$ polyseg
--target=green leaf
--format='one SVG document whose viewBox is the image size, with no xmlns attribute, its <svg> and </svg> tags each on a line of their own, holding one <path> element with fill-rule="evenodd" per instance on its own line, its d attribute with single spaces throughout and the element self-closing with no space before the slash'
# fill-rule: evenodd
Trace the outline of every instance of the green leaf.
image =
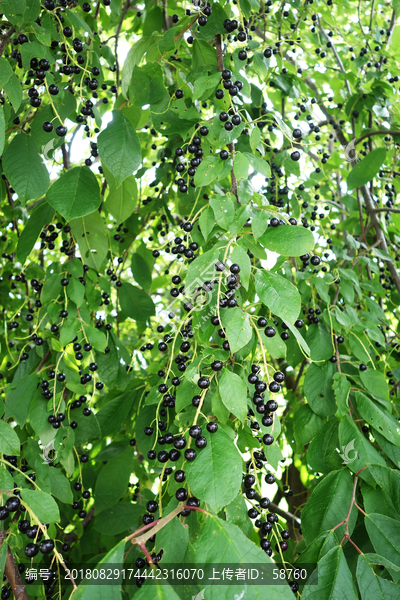
<svg viewBox="0 0 400 600">
<path fill-rule="evenodd" d="M 0 87 L 3 88 L 5 84 L 9 81 L 10 77 L 14 74 L 9 62 L 3 57 L 0 57 Z"/>
<path fill-rule="evenodd" d="M 20 426 L 23 427 L 28 417 L 30 405 L 35 394 L 38 382 L 37 373 L 33 373 L 25 376 L 16 382 L 8 385 L 6 389 L 5 414 L 5 418 L 13 416 Z"/>
<path fill-rule="evenodd" d="M 334 349 L 331 336 L 328 330 L 323 324 L 319 323 L 319 324 L 311 326 L 307 329 L 306 339 L 310 349 L 312 361 L 326 361 L 334 355 Z"/>
<path fill-rule="evenodd" d="M 101 133 L 98 137 L 98 147 L 101 160 L 112 174 L 115 180 L 115 186 L 114 190 L 119 187 L 124 180 L 137 170 L 141 163 L 141 149 L 139 139 L 135 130 L 127 118 L 118 110 L 113 110 L 113 119 Z M 133 211 L 130 211 L 128 215 Z"/>
<path fill-rule="evenodd" d="M 217 62 L 215 49 L 210 46 L 206 41 L 202 40 L 195 39 L 193 43 L 192 62 L 192 68 L 194 72 L 199 72 L 202 67 L 213 68 L 217 68 Z"/>
<path fill-rule="evenodd" d="M 335 546 L 324 556 L 318 562 L 317 570 L 311 575 L 310 579 L 304 587 L 302 595 L 302 600 L 338 600 L 341 598 L 348 600 L 358 600 L 358 596 L 356 592 L 351 572 L 347 563 L 342 546 Z"/>
<path fill-rule="evenodd" d="M 125 451 L 109 461 L 104 465 L 97 478 L 94 493 L 96 498 L 95 513 L 97 515 L 101 512 L 115 505 L 124 494 L 127 488 L 133 467 L 133 448 L 129 446 Z"/>
<path fill-rule="evenodd" d="M 84 327 L 86 335 L 90 344 L 97 350 L 104 353 L 107 343 L 107 338 L 104 332 L 99 330 L 99 329 L 90 325 L 85 324 Z"/>
<path fill-rule="evenodd" d="M 88 34 L 89 38 L 93 38 L 93 33 L 91 29 L 87 24 L 84 19 L 83 19 L 78 15 L 74 12 L 68 9 L 65 10 L 68 19 L 71 25 L 75 30 L 76 33 L 83 30 Z"/>
<path fill-rule="evenodd" d="M 380 170 L 386 158 L 386 152 L 385 148 L 378 148 L 368 153 L 360 162 L 355 165 L 348 175 L 346 183 L 349 190 L 353 190 L 360 187 L 373 180 Z"/>
<path fill-rule="evenodd" d="M 96 178 L 92 171 L 86 166 L 76 167 L 62 174 L 50 187 L 46 195 L 47 202 L 62 216 L 68 221 L 91 214 L 98 208 L 101 202 L 100 189 Z"/>
<path fill-rule="evenodd" d="M 144 55 L 151 42 L 148 37 L 142 37 L 135 42 L 130 48 L 123 65 L 121 74 L 122 82 L 122 94 L 126 99 L 128 91 L 130 81 L 131 81 L 133 69 L 140 61 Z"/>
<path fill-rule="evenodd" d="M 22 102 L 23 96 L 21 83 L 18 77 L 13 73 L 7 82 L 3 85 L 6 92 L 8 99 L 12 106 L 14 111 L 17 112 Z"/>
<path fill-rule="evenodd" d="M 54 523 L 60 520 L 60 516 L 59 509 L 57 504 L 50 494 L 39 490 L 32 490 L 23 488 L 21 491 L 21 497 L 24 504 L 25 505 L 32 510 L 36 517 L 43 523 Z"/>
<path fill-rule="evenodd" d="M 24 12 L 24 19 L 25 23 L 29 23 L 34 21 L 38 18 L 41 8 L 40 4 L 40 0 L 30 0 Z M 22 47 L 27 44 L 25 44 L 21 47 L 22 51 Z"/>
<path fill-rule="evenodd" d="M 319 368 L 315 363 L 308 366 L 304 382 L 304 392 L 308 402 L 315 413 L 323 417 L 329 416 L 335 413 L 336 407 L 335 399 L 332 388 L 332 375 L 333 367 L 331 363 Z"/>
<path fill-rule="evenodd" d="M 20 440 L 15 430 L 6 422 L 0 419 L 0 450 L 3 454 L 12 455 L 20 455 Z"/>
<path fill-rule="evenodd" d="M 197 78 L 194 83 L 193 97 L 200 100 L 207 98 L 210 94 L 217 86 L 221 78 L 221 74 L 218 72 L 210 75 L 202 76 Z"/>
<path fill-rule="evenodd" d="M 357 413 L 374 428 L 389 441 L 397 446 L 400 446 L 400 426 L 398 422 L 395 418 L 380 407 L 361 392 L 356 392 L 356 397 Z"/>
<path fill-rule="evenodd" d="M 206 186 L 213 182 L 217 177 L 222 170 L 224 162 L 219 156 L 207 156 L 202 162 L 196 171 L 194 178 L 194 182 L 196 186 Z"/>
<path fill-rule="evenodd" d="M 371 357 L 368 353 L 369 344 L 368 339 L 365 335 L 360 333 L 354 334 L 354 332 L 350 331 L 351 335 L 349 338 L 349 344 L 352 351 L 357 358 L 361 361 L 367 364 L 371 361 Z"/>
<path fill-rule="evenodd" d="M 152 62 L 141 66 L 136 65 L 132 71 L 131 81 L 129 87 L 129 97 L 134 106 L 141 107 L 148 104 L 154 104 L 161 100 L 167 93 L 163 79 L 163 72 L 161 66 L 157 63 Z"/>
<path fill-rule="evenodd" d="M 383 373 L 372 368 L 367 368 L 367 370 L 360 372 L 360 377 L 362 382 L 367 390 L 373 395 L 379 398 L 389 399 L 389 387 L 386 379 Z"/>
<path fill-rule="evenodd" d="M 135 395 L 135 391 L 129 391 L 107 402 L 96 414 L 101 430 L 103 436 L 112 436 L 120 428 L 127 416 L 132 406 Z"/>
<path fill-rule="evenodd" d="M 42 59 L 47 59 L 50 63 L 54 63 L 54 59 L 48 48 L 42 44 L 37 42 L 29 42 L 31 43 L 26 43 L 21 46 L 21 56 L 23 65 L 25 69 L 30 69 L 30 62 L 33 58 Z"/>
<path fill-rule="evenodd" d="M 361 487 L 364 504 L 364 511 L 367 513 L 375 513 L 375 512 L 400 520 L 400 513 L 397 512 L 388 494 L 378 486 L 374 488 L 370 485 L 366 484 Z M 374 480 L 372 478 L 372 485 L 376 485 Z"/>
<path fill-rule="evenodd" d="M 287 347 L 285 343 L 280 336 L 276 335 L 272 338 L 267 337 L 264 332 L 260 333 L 262 340 L 263 344 L 267 350 L 271 357 L 278 359 L 279 358 L 285 358 L 287 351 Z"/>
<path fill-rule="evenodd" d="M 333 388 L 338 408 L 336 414 L 338 418 L 340 418 L 347 414 L 349 409 L 348 400 L 349 395 L 351 386 L 350 382 L 346 376 L 342 373 L 336 372 L 333 378 Z"/>
<path fill-rule="evenodd" d="M 82 305 L 84 298 L 85 292 L 85 288 L 80 281 L 74 278 L 69 279 L 69 284 L 67 288 L 67 294 L 70 299 L 75 303 L 78 308 Z"/>
<path fill-rule="evenodd" d="M 189 538 L 189 532 L 187 527 L 182 524 L 178 518 L 173 518 L 158 534 L 156 540 L 156 551 L 164 550 L 165 562 L 181 564 L 183 560 L 187 549 Z"/>
<path fill-rule="evenodd" d="M 260 79 L 264 79 L 267 77 L 268 73 L 268 68 L 266 63 L 263 59 L 263 56 L 259 53 L 254 53 L 254 68 L 255 72 Z M 255 130 L 258 130 L 258 127 L 255 127 Z M 253 149 L 253 145 L 251 144 L 252 149 Z"/>
<path fill-rule="evenodd" d="M 367 469 L 376 482 L 389 496 L 392 501 L 395 508 L 400 514 L 400 472 L 389 468 L 380 464 L 370 464 Z"/>
<path fill-rule="evenodd" d="M 66 504 L 72 504 L 74 499 L 73 494 L 71 488 L 71 484 L 65 476 L 59 469 L 55 468 L 48 468 L 48 476 L 50 481 L 51 487 L 51 491 L 52 495 L 62 502 Z"/>
<path fill-rule="evenodd" d="M 90 214 L 77 219 L 73 219 L 70 223 L 71 229 L 75 240 L 78 246 L 83 263 L 100 272 L 102 263 L 108 252 L 108 240 L 104 222 L 97 210 Z"/>
<path fill-rule="evenodd" d="M 137 186 L 134 176 L 128 176 L 117 189 L 113 180 L 110 185 L 106 203 L 105 202 L 105 207 L 111 215 L 115 218 L 118 223 L 124 222 L 132 213 L 136 209 L 138 195 Z"/>
<path fill-rule="evenodd" d="M 250 153 L 245 152 L 244 155 L 248 160 L 251 166 L 255 172 L 266 177 L 271 177 L 271 172 L 269 164 L 265 160 L 258 156 L 256 156 Z"/>
<path fill-rule="evenodd" d="M 249 160 L 244 154 L 240 152 L 236 152 L 234 161 L 234 165 L 233 169 L 237 180 L 244 179 L 248 178 L 249 164 Z"/>
<path fill-rule="evenodd" d="M 199 221 L 199 226 L 205 240 L 206 242 L 215 224 L 215 219 L 214 212 L 211 208 L 207 207 L 202 211 Z"/>
<path fill-rule="evenodd" d="M 243 422 L 245 420 L 247 413 L 247 385 L 239 376 L 226 368 L 223 368 L 219 382 L 219 391 L 222 401 L 226 408 Z"/>
<path fill-rule="evenodd" d="M 238 568 L 251 564 L 261 564 L 273 565 L 272 560 L 251 540 L 246 537 L 239 527 L 215 516 L 211 516 L 206 519 L 194 544 L 196 564 L 205 563 L 210 564 L 231 564 Z M 290 600 L 294 597 L 288 585 L 254 585 L 250 586 L 234 579 L 227 585 L 218 585 L 218 581 L 214 581 L 206 586 L 206 598 L 213 600 L 230 600 L 234 598 L 245 598 L 251 600 L 260 600 L 266 597 L 266 590 L 268 590 L 267 597 L 271 600 Z M 216 576 L 221 577 L 221 573 Z"/>
<path fill-rule="evenodd" d="M 13 491 L 14 487 L 13 479 L 12 477 L 8 470 L 3 465 L 0 469 L 0 489 Z"/>
<path fill-rule="evenodd" d="M 190 264 L 187 271 L 185 287 L 185 292 L 186 296 L 191 295 L 194 291 L 194 287 L 201 285 L 201 284 L 214 278 L 216 273 L 215 265 L 222 253 L 222 248 L 224 248 L 224 242 L 219 241 L 209 250 L 198 257 L 192 262 Z"/>
<path fill-rule="evenodd" d="M 151 297 L 145 292 L 139 288 L 129 283 L 125 282 L 119 289 L 119 298 L 121 309 L 126 315 L 134 320 L 146 322 L 150 317 L 155 315 L 155 306 Z"/>
<path fill-rule="evenodd" d="M 45 201 L 41 201 L 33 210 L 29 218 L 18 239 L 17 250 L 17 256 L 19 260 L 23 265 L 30 254 L 43 227 L 51 222 L 54 215 L 54 209 Z"/>
<path fill-rule="evenodd" d="M 131 268 L 132 274 L 137 283 L 146 291 L 150 289 L 152 281 L 152 277 L 151 272 L 146 262 L 142 256 L 138 253 L 133 253 L 131 261 Z"/>
<path fill-rule="evenodd" d="M 362 600 L 368 600 L 372 598 L 375 600 L 397 600 L 398 596 L 399 588 L 397 584 L 389 580 L 379 577 L 375 572 L 364 554 L 358 556 L 357 569 L 357 581 L 360 591 Z"/>
<path fill-rule="evenodd" d="M 213 413 L 222 424 L 226 423 L 230 415 L 230 411 L 226 408 L 221 399 L 221 396 L 217 390 L 213 395 L 211 400 L 212 408 Z"/>
<path fill-rule="evenodd" d="M 230 224 L 234 221 L 235 217 L 235 211 L 234 204 L 231 198 L 228 195 L 224 197 L 222 196 L 217 196 L 211 199 L 210 200 L 210 205 L 214 212 L 216 223 L 221 227 L 226 230 L 228 229 Z"/>
<path fill-rule="evenodd" d="M 62 287 L 61 284 L 61 277 L 59 273 L 54 273 L 48 277 L 45 282 L 42 289 L 41 296 L 41 302 L 47 304 L 51 300 L 57 299 L 61 292 Z"/>
<path fill-rule="evenodd" d="M 143 586 L 135 595 L 135 600 L 181 600 L 180 596 L 175 592 L 173 588 L 169 583 L 164 582 L 162 583 L 155 583 L 149 586 Z"/>
<path fill-rule="evenodd" d="M 365 516 L 365 524 L 367 531 L 376 553 L 381 555 L 392 562 L 397 566 L 400 567 L 400 523 L 396 520 L 381 514 L 371 513 Z"/>
<path fill-rule="evenodd" d="M 77 319 L 73 320 L 71 319 L 66 321 L 63 325 L 60 330 L 60 343 L 63 348 L 75 338 L 78 333 L 80 329 L 80 323 Z"/>
<path fill-rule="evenodd" d="M 16 192 L 21 203 L 25 205 L 28 200 L 35 199 L 45 194 L 49 185 L 49 174 L 38 152 L 32 137 L 28 136 L 24 132 L 16 135 L 6 149 L 4 153 L 2 162 L 5 175 Z"/>
<path fill-rule="evenodd" d="M 265 232 L 268 226 L 268 222 L 270 218 L 270 214 L 262 210 L 257 211 L 256 217 L 252 219 L 252 231 L 255 241 L 257 242 Z"/>
<path fill-rule="evenodd" d="M 343 506 L 349 506 L 352 497 L 353 481 L 349 471 L 345 469 L 331 472 L 318 483 L 307 502 L 302 514 L 302 527 L 303 535 L 307 545 L 311 543 L 319 534 L 332 528 L 344 519 Z M 350 532 L 353 530 L 357 516 L 353 511 L 349 523 L 349 528 Z M 344 531 L 344 525 L 335 530 L 339 540 L 343 537 Z"/>
<path fill-rule="evenodd" d="M 230 346 L 230 350 L 233 354 L 244 347 L 250 340 L 252 336 L 252 327 L 251 329 L 249 314 L 245 312 L 243 312 L 241 308 L 236 307 L 224 312 L 222 318 L 222 324 L 226 334 Z"/>
<path fill-rule="evenodd" d="M 376 449 L 360 431 L 352 419 L 347 415 L 343 417 L 339 427 L 339 437 L 341 452 L 341 457 L 352 472 L 356 473 L 363 467 L 370 463 L 386 464 L 383 458 Z M 363 470 L 359 476 L 371 485 L 375 485 L 373 479 L 368 470 Z"/>
<path fill-rule="evenodd" d="M 248 511 L 246 503 L 243 494 L 239 493 L 236 497 L 231 503 L 226 506 L 226 518 L 228 522 L 240 528 L 246 536 L 246 537 L 250 537 L 253 530 L 252 524 L 248 517 Z"/>
<path fill-rule="evenodd" d="M 122 570 L 119 570 L 119 577 L 113 581 L 113 585 L 95 584 L 92 579 L 84 580 L 78 587 L 74 594 L 74 600 L 121 600 L 122 596 L 121 592 L 122 576 Z M 124 561 L 124 551 L 126 543 L 123 539 L 105 555 L 97 565 L 97 570 L 103 565 L 108 566 L 114 564 L 116 569 L 120 568 Z M 145 585 L 146 594 L 149 588 Z M 172 597 L 171 600 L 177 600 Z M 156 587 L 151 585 L 151 588 Z"/>
<path fill-rule="evenodd" d="M 266 248 L 283 256 L 300 256 L 305 254 L 311 252 L 315 245 L 314 237 L 311 231 L 301 226 L 281 225 L 277 227 L 269 227 L 264 235 L 260 239 L 261 244 Z"/>
<path fill-rule="evenodd" d="M 277 274 L 263 270 L 258 270 L 256 274 L 255 281 L 256 291 L 261 301 L 275 314 L 286 322 L 293 323 L 297 318 L 300 312 L 301 300 L 299 293 L 292 283 L 283 277 Z"/>
<path fill-rule="evenodd" d="M 253 152 L 257 149 L 257 147 L 260 143 L 261 139 L 261 135 L 260 128 L 256 126 L 252 129 L 250 136 L 250 145 Z"/>
<path fill-rule="evenodd" d="M 104 511 L 94 518 L 93 527 L 96 531 L 106 536 L 117 535 L 138 528 L 143 511 L 140 506 L 126 502 L 120 502 Z"/>
<path fill-rule="evenodd" d="M 339 446 L 339 437 L 338 433 L 339 423 L 337 419 L 333 418 L 324 424 L 310 444 L 307 451 L 307 461 L 314 471 L 326 474 L 334 470 L 340 469 L 342 465 L 342 460 L 336 450 Z"/>
<path fill-rule="evenodd" d="M 221 5 L 222 4 L 215 3 L 213 6 L 212 16 L 211 14 L 207 19 L 207 24 L 200 28 L 200 34 L 205 36 L 204 37 L 208 40 L 218 33 L 222 33 L 226 31 L 223 24 L 229 15 L 225 11 Z"/>
<path fill-rule="evenodd" d="M 232 263 L 239 264 L 241 270 L 239 275 L 240 279 L 240 283 L 248 290 L 249 286 L 251 270 L 251 262 L 249 257 L 247 253 L 241 246 L 237 244 L 233 249 L 231 256 Z"/>
<path fill-rule="evenodd" d="M 323 425 L 323 419 L 312 411 L 309 405 L 305 404 L 298 409 L 295 414 L 293 426 L 294 430 L 294 436 L 296 443 L 296 450 L 298 453 L 302 453 L 304 446 L 314 438 Z"/>
<path fill-rule="evenodd" d="M 225 506 L 230 503 L 237 494 L 241 485 L 242 475 L 242 459 L 235 445 L 226 433 L 220 427 L 216 433 L 212 434 L 205 431 L 203 435 L 207 440 L 207 446 L 199 452 L 195 461 L 187 464 L 186 471 L 187 481 L 192 493 L 197 497 L 206 502 L 214 512 L 218 512 Z"/>
</svg>

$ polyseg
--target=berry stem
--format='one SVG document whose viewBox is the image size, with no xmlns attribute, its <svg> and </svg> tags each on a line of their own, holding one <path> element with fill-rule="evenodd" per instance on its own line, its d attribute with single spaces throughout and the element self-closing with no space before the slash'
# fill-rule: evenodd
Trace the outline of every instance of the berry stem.
<svg viewBox="0 0 400 600">
<path fill-rule="evenodd" d="M 339 523 L 334 527 L 333 527 L 332 531 L 336 529 L 344 524 L 345 526 L 345 532 L 343 537 L 340 543 L 341 546 L 346 538 L 356 549 L 357 549 L 359 553 L 363 554 L 351 539 L 350 540 L 349 523 L 352 509 L 354 504 L 366 517 L 366 513 L 359 507 L 355 501 L 355 497 L 358 480 L 360 473 L 368 467 L 365 466 L 359 470 L 355 475 L 353 487 L 350 504 L 347 514 L 344 520 Z"/>
<path fill-rule="evenodd" d="M 182 507 L 184 508 L 183 509 L 194 511 L 198 511 L 203 513 L 208 516 L 210 515 L 210 513 L 203 509 L 199 507 L 194 506 L 190 506 L 186 505 Z"/>
<path fill-rule="evenodd" d="M 149 565 L 153 565 L 154 563 L 152 558 L 144 543 L 139 545 L 140 550 L 144 553 L 149 564 Z"/>
</svg>

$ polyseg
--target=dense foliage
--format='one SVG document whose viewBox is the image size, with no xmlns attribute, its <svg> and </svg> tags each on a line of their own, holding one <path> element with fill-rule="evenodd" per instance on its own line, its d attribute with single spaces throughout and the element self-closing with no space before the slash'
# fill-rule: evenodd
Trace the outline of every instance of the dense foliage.
<svg viewBox="0 0 400 600">
<path fill-rule="evenodd" d="M 201 598 L 393 600 L 400 597 L 400 394 L 400 301 L 399 104 L 400 25 L 396 25 L 398 1 L 244 0 L 197 2 L 110 0 L 1 0 L 0 47 L 0 248 L 1 355 L 0 486 L 0 573 L 5 572 L 1 598 L 107 597 L 112 600 Z M 284 581 L 252 585 L 233 580 L 231 586 L 199 581 L 156 583 L 140 575 L 152 565 L 279 565 Z M 109 564 L 134 568 L 132 579 L 108 586 L 65 580 L 66 569 Z M 309 565 L 307 585 L 292 569 Z M 47 568 L 47 577 L 33 574 Z"/>
</svg>

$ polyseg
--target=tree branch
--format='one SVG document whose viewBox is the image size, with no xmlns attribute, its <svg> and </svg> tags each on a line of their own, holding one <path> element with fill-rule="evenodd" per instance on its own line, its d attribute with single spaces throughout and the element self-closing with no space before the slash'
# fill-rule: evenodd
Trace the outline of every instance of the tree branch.
<svg viewBox="0 0 400 600">
<path fill-rule="evenodd" d="M 378 209 L 374 209 L 375 214 L 376 213 L 383 212 L 396 213 L 400 213 L 400 209 L 390 208 L 376 208 Z"/>
<path fill-rule="evenodd" d="M 377 216 L 376 210 L 374 206 L 373 201 L 368 188 L 365 184 L 360 189 L 363 196 L 367 212 L 371 220 L 371 224 L 375 229 L 376 234 L 380 247 L 384 252 L 388 253 L 388 249 L 384 232 Z M 387 259 L 386 264 L 398 292 L 400 293 L 400 277 L 395 265 L 392 261 L 388 260 Z"/>
<path fill-rule="evenodd" d="M 51 353 L 51 352 L 52 351 L 48 350 L 43 357 L 38 366 L 36 369 L 36 372 L 40 372 L 41 369 L 47 360 Z"/>
<path fill-rule="evenodd" d="M 16 600 L 29 600 L 29 598 L 22 580 L 21 576 L 17 567 L 15 563 L 14 557 L 9 547 L 7 545 L 7 554 L 5 566 L 5 574 L 10 585 L 13 593 Z M 0 547 L 2 546 L 6 538 L 4 530 L 0 530 Z"/>
<path fill-rule="evenodd" d="M 224 68 L 223 61 L 222 45 L 221 40 L 221 35 L 217 34 L 214 39 L 215 41 L 216 52 L 217 58 L 217 67 L 220 72 L 222 72 Z"/>
<path fill-rule="evenodd" d="M 66 146 L 65 142 L 63 142 L 61 146 L 62 153 L 63 159 L 63 163 L 65 170 L 69 170 L 70 166 L 70 160 L 69 153 Z"/>
<path fill-rule="evenodd" d="M 119 71 L 118 50 L 118 45 L 119 37 L 124 19 L 129 9 L 130 5 L 130 0 L 126 0 L 125 5 L 121 13 L 121 15 L 117 28 L 115 39 L 115 47 L 116 69 L 116 84 L 118 87 L 119 83 L 119 77 L 120 69 Z"/>
<path fill-rule="evenodd" d="M 320 21 L 319 17 L 318 19 L 318 25 L 321 33 L 325 40 L 331 43 L 331 48 L 336 61 L 342 74 L 345 74 L 346 72 L 344 68 L 343 64 L 333 43 L 329 36 L 326 33 L 322 27 Z M 345 82 L 346 88 L 349 94 L 351 94 L 351 91 L 349 83 L 347 79 L 345 79 Z"/>
<path fill-rule="evenodd" d="M 359 144 L 361 141 L 367 138 L 377 135 L 391 135 L 393 136 L 400 135 L 400 131 L 394 130 L 378 130 L 376 131 L 372 131 L 364 134 L 359 138 L 355 141 L 355 145 Z"/>
<path fill-rule="evenodd" d="M 94 17 L 94 21 L 96 21 L 98 17 L 99 13 L 100 5 L 100 0 L 97 0 L 97 3 L 95 12 Z"/>
<path fill-rule="evenodd" d="M 85 529 L 93 519 L 94 517 L 94 507 L 92 507 L 86 516 L 81 522 L 83 529 Z M 71 544 L 72 543 L 76 542 L 79 538 L 77 534 L 73 531 L 71 532 L 66 534 L 64 538 L 64 541 Z"/>
<path fill-rule="evenodd" d="M 5 183 L 7 194 L 7 198 L 11 208 L 14 216 L 13 221 L 14 227 L 16 231 L 18 237 L 20 237 L 20 232 L 18 226 L 18 220 L 17 220 L 15 208 L 14 203 L 12 199 L 12 195 L 9 183 L 5 178 Z"/>
<path fill-rule="evenodd" d="M 282 509 L 272 502 L 271 502 L 269 506 L 269 510 L 277 514 L 293 525 L 298 525 L 296 526 L 301 527 L 301 519 L 290 512 Z"/>
<path fill-rule="evenodd" d="M 15 29 L 14 27 L 10 27 L 7 32 L 2 39 L 0 46 L 0 57 L 2 56 L 6 46 L 10 39 L 12 35 L 15 31 Z"/>
<path fill-rule="evenodd" d="M 223 58 L 222 46 L 221 39 L 221 35 L 217 34 L 214 38 L 215 45 L 216 49 L 217 63 L 217 67 L 220 72 L 224 71 Z M 240 203 L 238 197 L 238 185 L 237 180 L 234 171 L 232 167 L 231 174 L 231 191 L 235 196 L 239 205 Z M 235 157 L 235 147 L 233 143 L 229 143 L 227 146 L 231 154 L 234 163 Z"/>
</svg>

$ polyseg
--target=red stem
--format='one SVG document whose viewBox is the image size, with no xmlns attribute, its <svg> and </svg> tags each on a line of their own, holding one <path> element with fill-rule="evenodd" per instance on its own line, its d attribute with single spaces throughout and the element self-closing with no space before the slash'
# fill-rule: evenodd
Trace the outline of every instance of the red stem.
<svg viewBox="0 0 400 600">
<path fill-rule="evenodd" d="M 150 565 L 154 564 L 153 560 L 150 554 L 145 545 L 146 544 L 139 544 L 139 546 L 142 552 L 144 553 L 149 564 Z"/>
</svg>

